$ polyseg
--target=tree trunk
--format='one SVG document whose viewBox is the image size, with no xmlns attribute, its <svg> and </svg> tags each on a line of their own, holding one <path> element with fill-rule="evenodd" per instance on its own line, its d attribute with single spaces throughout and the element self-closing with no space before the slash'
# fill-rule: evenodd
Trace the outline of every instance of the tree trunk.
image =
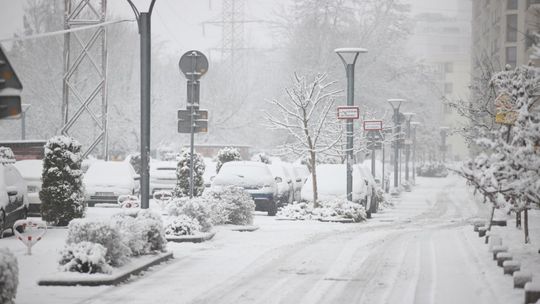
<svg viewBox="0 0 540 304">
<path fill-rule="evenodd" d="M 496 209 L 494 204 L 493 203 L 491 213 L 488 226 L 487 231 L 491 231 L 492 222 L 493 222 L 494 213 L 495 209 Z"/>
<path fill-rule="evenodd" d="M 515 211 L 516 215 L 516 228 L 521 228 L 521 211 L 517 210 Z"/>
<path fill-rule="evenodd" d="M 316 173 L 316 154 L 313 150 L 311 151 L 310 152 L 310 163 L 312 167 L 312 172 L 311 170 L 312 178 L 313 198 L 314 208 L 319 208 L 318 197 Z"/>
<path fill-rule="evenodd" d="M 528 226 L 528 210 L 527 206 L 525 206 L 524 213 L 524 230 L 525 242 L 526 244 L 530 243 L 529 231 Z"/>
</svg>

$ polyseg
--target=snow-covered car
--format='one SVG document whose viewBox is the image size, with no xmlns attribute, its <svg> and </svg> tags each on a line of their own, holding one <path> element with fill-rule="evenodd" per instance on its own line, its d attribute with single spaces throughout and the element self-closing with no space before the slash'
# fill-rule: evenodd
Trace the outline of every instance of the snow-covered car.
<svg viewBox="0 0 540 304">
<path fill-rule="evenodd" d="M 42 184 L 42 180 L 43 160 L 20 160 L 22 161 L 17 161 L 14 165 L 17 169 L 26 183 L 27 185 L 27 196 L 29 204 L 28 211 L 28 216 L 41 216 L 41 202 L 39 197 L 39 193 L 41 190 Z"/>
<path fill-rule="evenodd" d="M 332 200 L 337 198 L 346 199 L 347 186 L 347 179 L 346 164 L 321 164 L 316 166 L 317 182 L 317 188 L 318 200 L 322 201 L 327 200 Z M 369 186 L 369 181 L 364 177 L 360 165 L 353 165 L 353 185 L 352 200 L 355 202 L 360 203 L 366 208 L 366 212 L 370 218 L 370 215 L 372 190 Z M 301 191 L 301 198 L 305 201 L 313 201 L 313 192 L 312 177 L 309 175 Z"/>
<path fill-rule="evenodd" d="M 293 202 L 294 189 L 293 180 L 289 172 L 284 165 L 280 162 L 274 162 L 268 166 L 276 182 L 277 190 L 277 196 L 276 200 L 278 203 L 278 207 L 284 206 Z"/>
<path fill-rule="evenodd" d="M 260 162 L 246 161 L 233 161 L 223 164 L 219 172 L 213 180 L 211 188 L 218 191 L 225 186 L 235 186 L 242 187 L 245 191 L 249 193 L 255 202 L 256 206 L 256 210 L 263 211 L 267 211 L 269 216 L 274 216 L 277 212 L 277 205 L 275 200 L 277 196 L 277 186 L 269 168 L 266 164 Z"/>
<path fill-rule="evenodd" d="M 28 209 L 27 187 L 26 183 L 16 168 L 11 164 L 0 164 L 0 239 L 3 235 L 4 230 L 12 227 L 17 220 L 26 218 Z"/>
<path fill-rule="evenodd" d="M 150 193 L 152 194 L 157 191 L 166 190 L 172 191 L 175 188 L 177 181 L 176 171 L 177 167 L 177 162 L 173 161 L 151 161 L 150 164 Z"/>
<path fill-rule="evenodd" d="M 367 186 L 371 194 L 370 197 L 370 205 L 369 203 L 370 209 L 368 210 L 370 215 L 372 213 L 377 213 L 379 206 L 380 201 L 383 198 L 376 195 L 379 191 L 380 187 L 371 173 L 371 168 L 366 167 L 366 165 L 360 165 L 359 167 L 360 173 L 364 179 L 367 182 Z"/>
<path fill-rule="evenodd" d="M 211 186 L 213 180 L 217 174 L 216 169 L 217 162 L 212 160 L 211 158 L 204 158 L 205 168 L 205 170 L 203 176 L 204 183 L 207 188 Z"/>
<path fill-rule="evenodd" d="M 93 206 L 97 203 L 112 203 L 116 204 L 117 200 L 120 195 L 138 194 L 139 190 L 139 181 L 140 177 L 136 173 L 132 166 L 127 162 L 103 161 L 99 161 L 93 163 L 85 174 L 83 180 L 86 192 L 86 201 L 89 206 Z"/>
<path fill-rule="evenodd" d="M 307 179 L 310 174 L 309 169 L 304 165 L 299 164 L 295 164 L 293 165 L 292 166 L 293 174 L 295 178 L 294 181 L 294 187 L 295 191 L 294 200 L 296 201 L 300 201 L 301 199 L 301 191 Z"/>
</svg>

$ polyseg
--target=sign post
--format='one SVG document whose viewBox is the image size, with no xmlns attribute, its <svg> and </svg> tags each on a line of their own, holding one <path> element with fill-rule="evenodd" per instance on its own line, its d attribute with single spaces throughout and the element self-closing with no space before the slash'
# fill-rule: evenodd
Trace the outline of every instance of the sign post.
<svg viewBox="0 0 540 304">
<path fill-rule="evenodd" d="M 182 55 L 179 62 L 179 68 L 185 76 L 187 80 L 187 101 L 186 110 L 178 110 L 178 133 L 190 133 L 190 198 L 193 198 L 194 185 L 193 181 L 194 161 L 194 133 L 207 132 L 208 128 L 208 111 L 204 110 L 199 110 L 200 85 L 199 80 L 208 70 L 209 65 L 206 56 L 198 50 L 191 50 Z"/>
<path fill-rule="evenodd" d="M 363 124 L 364 131 L 367 132 L 366 136 L 368 140 L 368 147 L 371 151 L 371 172 L 374 178 L 376 178 L 376 166 L 375 162 L 376 158 L 376 149 L 382 149 L 383 133 L 382 135 L 383 126 L 383 122 L 380 120 L 372 120 L 370 121 L 364 121 Z"/>
</svg>

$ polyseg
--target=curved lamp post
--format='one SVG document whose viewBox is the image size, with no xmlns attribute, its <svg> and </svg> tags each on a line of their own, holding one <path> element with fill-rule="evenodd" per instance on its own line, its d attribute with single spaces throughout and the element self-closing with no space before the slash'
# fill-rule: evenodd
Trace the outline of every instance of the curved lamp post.
<svg viewBox="0 0 540 304">
<path fill-rule="evenodd" d="M 333 51 L 335 51 L 345 66 L 347 79 L 347 106 L 354 106 L 354 67 L 357 59 L 360 53 L 366 53 L 368 50 L 361 48 L 338 48 Z M 347 199 L 352 202 L 352 170 L 353 148 L 353 119 L 347 119 L 347 141 L 346 148 L 347 156 L 346 160 L 347 176 Z"/>
<path fill-rule="evenodd" d="M 398 172 L 399 166 L 398 162 L 399 154 L 399 135 L 401 131 L 399 117 L 399 110 L 403 102 L 407 101 L 403 99 L 387 99 L 388 103 L 392 106 L 394 113 L 393 115 L 394 119 L 394 157 L 394 188 L 398 189 Z"/>
<path fill-rule="evenodd" d="M 406 137 L 407 141 L 405 145 L 406 150 L 405 163 L 405 179 L 408 183 L 409 179 L 409 163 L 410 159 L 411 133 L 411 119 L 416 114 L 411 112 L 407 112 L 402 114 L 405 116 L 407 127 L 407 135 Z"/>
</svg>

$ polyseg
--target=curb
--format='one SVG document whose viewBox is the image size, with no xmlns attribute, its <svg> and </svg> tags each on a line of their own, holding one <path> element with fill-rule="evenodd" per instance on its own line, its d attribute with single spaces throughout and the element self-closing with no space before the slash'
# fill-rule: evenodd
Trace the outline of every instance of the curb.
<svg viewBox="0 0 540 304">
<path fill-rule="evenodd" d="M 173 252 L 168 252 L 166 253 L 160 253 L 154 258 L 148 261 L 143 264 L 131 269 L 125 270 L 115 275 L 111 275 L 107 277 L 96 279 L 88 279 L 88 277 L 93 275 L 87 275 L 81 274 L 81 276 L 86 276 L 86 279 L 79 279 L 75 278 L 71 279 L 55 279 L 53 278 L 49 279 L 47 278 L 38 280 L 38 286 L 74 286 L 78 285 L 83 286 L 92 286 L 111 285 L 115 285 L 127 279 L 132 275 L 139 273 L 147 269 L 152 266 L 156 265 L 162 262 L 173 258 Z"/>
<path fill-rule="evenodd" d="M 212 239 L 216 233 L 217 232 L 209 232 L 207 233 L 201 233 L 197 235 L 193 235 L 175 236 L 166 237 L 166 240 L 172 242 L 179 242 L 177 243 L 186 242 L 199 243 Z"/>
<path fill-rule="evenodd" d="M 230 229 L 231 231 L 244 232 L 252 232 L 257 230 L 261 227 L 253 225 L 252 225 L 248 225 L 244 226 L 234 227 Z"/>
<path fill-rule="evenodd" d="M 354 223 L 356 222 L 352 219 L 338 218 L 322 218 L 318 220 L 322 222 L 329 222 L 346 223 Z"/>
</svg>

